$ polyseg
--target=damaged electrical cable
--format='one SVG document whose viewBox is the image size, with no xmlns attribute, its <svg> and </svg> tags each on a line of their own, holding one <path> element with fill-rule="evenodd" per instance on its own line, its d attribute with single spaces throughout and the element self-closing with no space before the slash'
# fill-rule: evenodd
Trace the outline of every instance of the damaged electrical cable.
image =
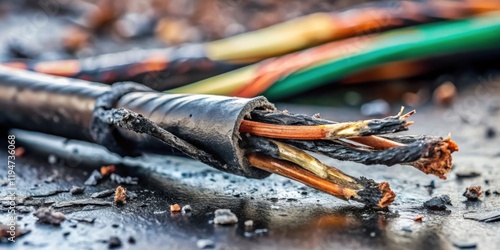
<svg viewBox="0 0 500 250">
<path fill-rule="evenodd" d="M 31 130 L 79 139 L 88 140 L 104 145 L 110 150 L 126 155 L 132 155 L 143 152 L 159 152 L 163 154 L 181 153 L 223 171 L 252 178 L 264 178 L 273 173 L 295 180 L 344 200 L 354 200 L 371 207 L 385 208 L 393 202 L 395 195 L 387 182 L 378 183 L 364 177 L 353 177 L 321 162 L 305 151 L 321 153 L 335 159 L 351 161 L 367 164 L 383 164 L 389 166 L 396 164 L 412 165 L 423 172 L 433 174 L 444 179 L 451 168 L 451 153 L 459 149 L 452 139 L 429 136 L 395 136 L 391 133 L 407 130 L 412 123 L 406 119 L 415 112 L 378 119 L 355 122 L 338 123 L 304 115 L 296 115 L 278 110 L 263 97 L 247 98 L 201 95 L 166 94 L 138 87 L 124 88 L 122 84 L 112 86 L 72 79 L 53 77 L 31 72 L 0 68 L 0 104 L 6 108 L 0 114 L 0 125 Z"/>
</svg>

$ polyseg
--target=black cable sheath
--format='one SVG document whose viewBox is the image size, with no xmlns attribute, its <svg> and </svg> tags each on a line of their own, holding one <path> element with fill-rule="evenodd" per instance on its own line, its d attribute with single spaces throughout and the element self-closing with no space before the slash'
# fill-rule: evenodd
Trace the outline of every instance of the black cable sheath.
<svg viewBox="0 0 500 250">
<path fill-rule="evenodd" d="M 218 169 L 235 174 L 255 178 L 263 178 L 269 175 L 267 172 L 251 167 L 244 156 L 244 152 L 238 144 L 240 139 L 239 126 L 244 117 L 256 109 L 275 110 L 274 106 L 263 97 L 249 98 L 238 98 L 221 96 L 199 95 L 167 94 L 156 92 L 132 92 L 122 96 L 117 102 L 114 108 L 122 108 L 130 110 L 142 115 L 171 133 L 204 151 L 212 154 L 214 158 L 224 163 L 224 167 Z M 89 133 L 96 99 L 111 90 L 110 86 L 102 84 L 67 78 L 49 76 L 37 73 L 10 69 L 0 66 L 0 105 L 3 109 L 0 113 L 0 125 L 52 134 L 70 138 L 94 141 Z M 141 134 L 117 128 L 127 146 L 139 152 L 159 152 L 163 154 L 169 154 L 177 152 L 157 139 L 145 134 Z"/>
</svg>

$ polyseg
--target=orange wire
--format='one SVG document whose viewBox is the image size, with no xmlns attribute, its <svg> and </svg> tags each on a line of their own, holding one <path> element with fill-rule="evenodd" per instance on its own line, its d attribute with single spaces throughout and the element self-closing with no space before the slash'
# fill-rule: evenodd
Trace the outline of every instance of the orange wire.
<svg viewBox="0 0 500 250">
<path fill-rule="evenodd" d="M 337 184 L 332 183 L 325 179 L 323 179 L 300 167 L 293 163 L 254 153 L 247 154 L 247 158 L 252 166 L 256 167 L 265 171 L 281 175 L 305 184 L 311 187 L 322 191 L 344 200 L 351 198 L 349 197 L 357 196 L 356 191 L 348 188 L 345 188 Z"/>
<path fill-rule="evenodd" d="M 325 139 L 327 135 L 327 131 L 323 129 L 323 125 L 311 126 L 304 126 L 282 125 L 264 123 L 246 120 L 242 120 L 239 131 L 243 133 L 248 133 L 259 136 L 280 139 L 286 139 L 309 140 L 314 140 Z"/>
<path fill-rule="evenodd" d="M 240 126 L 239 131 L 243 133 L 248 133 L 259 136 L 278 139 L 314 140 L 322 140 L 327 138 L 328 132 L 323 125 L 309 126 L 305 125 L 299 126 L 271 124 L 258 122 L 247 120 L 243 120 Z M 360 136 L 358 137 L 352 137 L 347 139 L 375 148 L 373 149 L 387 149 L 389 148 L 405 146 L 405 144 L 400 143 L 376 136 Z"/>
</svg>

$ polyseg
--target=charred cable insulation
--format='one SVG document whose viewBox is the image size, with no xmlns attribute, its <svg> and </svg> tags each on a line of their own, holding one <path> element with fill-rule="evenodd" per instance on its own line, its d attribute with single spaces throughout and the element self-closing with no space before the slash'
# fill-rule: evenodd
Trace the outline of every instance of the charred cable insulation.
<svg viewBox="0 0 500 250">
<path fill-rule="evenodd" d="M 443 178 L 451 166 L 451 153 L 459 149 L 449 138 L 443 139 L 436 137 L 398 137 L 399 141 L 387 134 L 407 129 L 411 123 L 405 120 L 413 113 L 401 114 L 381 119 L 344 123 L 338 123 L 304 115 L 295 115 L 279 111 L 263 97 L 247 98 L 201 95 L 166 94 L 134 87 L 124 91 L 118 85 L 111 86 L 79 80 L 51 76 L 0 67 L 0 104 L 5 108 L 0 114 L 0 125 L 96 142 L 114 150 L 105 140 L 115 140 L 115 144 L 126 150 L 122 153 L 132 155 L 138 152 L 153 152 L 167 154 L 182 152 L 186 155 L 206 163 L 219 170 L 252 178 L 264 178 L 273 173 L 282 175 L 343 199 L 359 201 L 371 207 L 386 207 L 394 200 L 395 194 L 391 191 L 388 182 L 377 183 L 364 177 L 356 178 L 348 175 L 333 167 L 322 163 L 304 150 L 318 152 L 339 159 L 367 163 L 391 165 L 397 163 L 414 165 L 426 173 L 433 173 Z M 297 139 L 294 135 L 306 130 L 315 131 L 324 131 L 325 125 L 328 133 L 337 135 L 304 140 Z M 255 129 L 264 126 L 270 131 L 266 138 L 259 136 Z M 93 130 L 96 120 L 113 129 Z M 281 138 L 276 138 L 283 126 L 290 126 L 287 133 L 281 133 Z M 333 149 L 345 152 L 345 156 L 339 156 Z M 342 127 L 342 130 L 328 130 L 333 127 Z M 107 100 L 110 106 L 105 108 L 103 100 Z M 111 132 L 113 136 L 98 136 Z M 435 173 L 427 169 L 439 169 Z M 386 134 L 378 138 L 377 134 Z"/>
</svg>

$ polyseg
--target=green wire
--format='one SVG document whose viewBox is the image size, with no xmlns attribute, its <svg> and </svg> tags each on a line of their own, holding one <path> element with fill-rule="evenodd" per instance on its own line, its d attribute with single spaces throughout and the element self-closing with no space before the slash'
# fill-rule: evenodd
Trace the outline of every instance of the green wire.
<svg viewBox="0 0 500 250">
<path fill-rule="evenodd" d="M 363 69 L 389 62 L 411 59 L 418 59 L 433 56 L 451 54 L 459 52 L 478 50 L 500 46 L 500 13 L 493 13 L 470 19 L 429 24 L 387 32 L 377 37 L 365 48 L 359 50 L 351 56 L 330 61 L 293 73 L 288 76 L 277 81 L 267 90 L 262 94 L 270 99 L 278 99 L 288 97 L 326 84 L 332 81 L 337 80 Z"/>
<path fill-rule="evenodd" d="M 424 58 L 463 52 L 470 52 L 492 48 L 500 48 L 500 12 L 496 12 L 469 19 L 428 24 L 385 32 L 373 38 L 367 43 L 359 43 L 361 47 L 354 50 L 351 55 L 322 62 L 306 67 L 278 80 L 262 94 L 270 99 L 278 99 L 296 95 L 308 90 L 336 81 L 365 69 L 391 62 L 406 60 L 416 60 Z M 260 65 L 254 64 L 249 66 L 181 87 L 167 91 L 171 93 L 198 93 L 224 95 L 230 95 L 252 80 L 257 73 Z M 351 46 L 357 46 L 356 42 Z"/>
</svg>

